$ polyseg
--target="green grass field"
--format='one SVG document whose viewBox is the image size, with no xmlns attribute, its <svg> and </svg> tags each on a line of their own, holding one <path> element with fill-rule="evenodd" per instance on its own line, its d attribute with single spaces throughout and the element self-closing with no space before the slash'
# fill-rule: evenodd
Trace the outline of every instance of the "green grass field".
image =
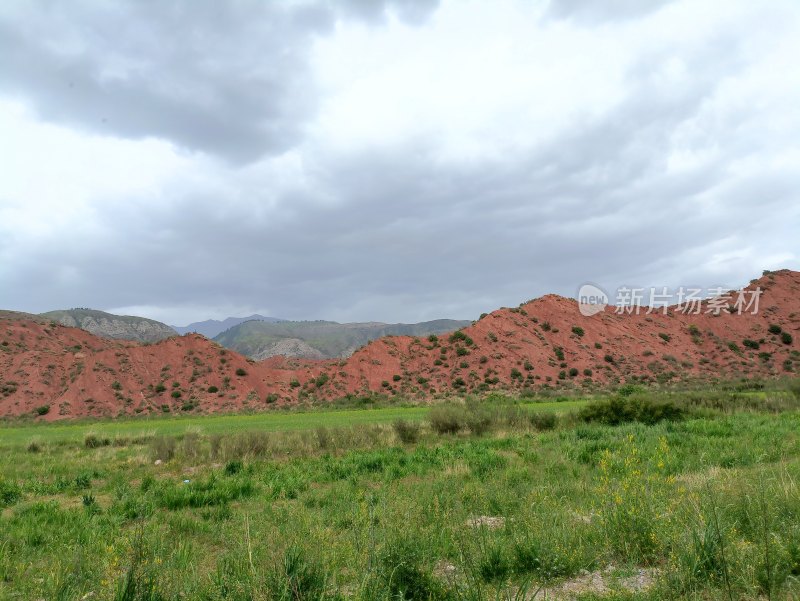
<svg viewBox="0 0 800 601">
<path fill-rule="evenodd" d="M 371 424 L 389 424 L 398 419 L 421 420 L 426 418 L 429 408 L 424 406 L 410 406 L 367 409 L 357 409 L 297 411 L 277 411 L 265 413 L 212 416 L 187 416 L 121 419 L 114 421 L 89 421 L 42 423 L 21 425 L 13 424 L 0 425 L 0 447 L 20 445 L 38 437 L 49 442 L 82 441 L 87 433 L 92 433 L 106 437 L 137 437 L 159 435 L 180 435 L 188 431 L 197 431 L 207 434 L 234 433 L 240 431 L 255 430 L 271 432 L 311 429 L 321 426 L 332 428 Z M 520 405 L 531 411 L 544 412 L 566 412 L 583 406 L 587 400 L 565 400 L 548 402 L 526 403 Z"/>
<path fill-rule="evenodd" d="M 800 400 L 790 392 L 772 391 L 758 395 L 710 392 L 670 395 L 638 394 L 606 400 L 389 408 L 46 425 L 6 425 L 0 433 L 0 599 L 205 600 L 286 599 L 574 599 L 797 599 L 800 595 Z"/>
</svg>

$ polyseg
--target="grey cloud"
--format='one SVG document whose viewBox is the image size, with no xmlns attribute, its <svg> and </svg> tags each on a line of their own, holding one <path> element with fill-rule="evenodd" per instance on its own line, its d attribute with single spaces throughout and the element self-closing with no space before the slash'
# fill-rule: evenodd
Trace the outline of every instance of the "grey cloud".
<svg viewBox="0 0 800 601">
<path fill-rule="evenodd" d="M 151 0 L 144 2 L 116 2 L 111 5 L 88 1 L 66 5 L 43 1 L 0 8 L 0 91 L 28 99 L 43 118 L 100 133 L 133 138 L 163 137 L 182 147 L 223 157 L 234 162 L 250 162 L 265 154 L 278 154 L 300 142 L 303 126 L 316 110 L 314 87 L 308 64 L 308 53 L 315 37 L 330 32 L 338 18 L 380 19 L 391 9 L 407 20 L 421 22 L 436 6 L 432 1 L 369 2 L 298 4 L 252 1 L 232 3 L 184 1 L 165 4 Z"/>
<path fill-rule="evenodd" d="M 145 200 L 116 199 L 99 209 L 99 221 L 109 240 L 88 237 L 80 230 L 61 234 L 57 245 L 27 247 L 4 277 L 1 306 L 41 311 L 62 306 L 116 307 L 138 305 L 177 307 L 202 303 L 210 307 L 249 303 L 281 317 L 402 320 L 413 321 L 441 316 L 467 318 L 547 292 L 573 294 L 584 280 L 603 284 L 678 285 L 722 279 L 730 285 L 741 284 L 760 269 L 799 265 L 756 265 L 735 253 L 752 245 L 761 257 L 797 251 L 796 232 L 800 217 L 797 171 L 779 165 L 758 173 L 738 173 L 732 166 L 765 149 L 737 133 L 758 115 L 743 105 L 715 117 L 712 141 L 718 149 L 712 160 L 675 174 L 667 168 L 675 130 L 698 116 L 726 79 L 735 78 L 744 67 L 733 33 L 731 39 L 709 39 L 696 48 L 656 49 L 642 56 L 627 76 L 625 99 L 603 115 L 577 121 L 544 146 L 478 164 L 441 161 L 436 138 L 421 136 L 389 147 L 360 149 L 344 155 L 306 141 L 302 149 L 308 182 L 292 189 L 268 191 L 269 159 L 249 166 L 248 183 L 236 186 L 241 170 L 226 171 L 235 192 L 221 198 L 199 190 L 163 191 Z M 690 76 L 678 83 L 660 80 L 659 68 L 674 58 L 691 65 Z M 708 265 L 712 254 L 721 251 L 731 254 L 722 267 Z M 276 208 L 256 210 L 267 193 Z M 75 280 L 59 278 L 65 268 L 74 268 Z M 705 145 L 703 136 L 686 143 Z M 373 19 L 368 10 L 357 18 Z"/>
<path fill-rule="evenodd" d="M 573 19 L 584 24 L 633 19 L 647 16 L 668 4 L 673 0 L 605 0 L 601 2 L 593 0 L 550 0 L 546 13 L 548 17 L 559 19 Z"/>
</svg>

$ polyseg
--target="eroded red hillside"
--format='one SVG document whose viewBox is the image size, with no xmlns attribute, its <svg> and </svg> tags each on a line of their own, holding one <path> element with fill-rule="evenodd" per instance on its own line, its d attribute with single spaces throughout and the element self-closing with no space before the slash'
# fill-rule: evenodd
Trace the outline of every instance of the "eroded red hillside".
<svg viewBox="0 0 800 601">
<path fill-rule="evenodd" d="M 755 280 L 748 289 L 762 288 L 758 312 L 708 314 L 688 315 L 675 311 L 619 315 L 611 308 L 591 317 L 581 316 L 576 301 L 549 294 L 515 308 L 497 310 L 456 334 L 431 340 L 407 337 L 388 337 L 373 341 L 343 361 L 308 361 L 275 357 L 255 363 L 198 335 L 177 336 L 148 346 L 98 338 L 81 330 L 23 319 L 0 319 L 0 415 L 21 415 L 42 412 L 40 419 L 144 414 L 167 411 L 215 412 L 265 408 L 271 405 L 292 403 L 303 397 L 330 399 L 369 391 L 423 397 L 462 393 L 543 387 L 590 387 L 633 380 L 663 382 L 689 378 L 710 380 L 721 378 L 776 376 L 800 368 L 800 273 L 784 269 Z M 758 348 L 745 347 L 743 340 L 757 342 Z"/>
</svg>

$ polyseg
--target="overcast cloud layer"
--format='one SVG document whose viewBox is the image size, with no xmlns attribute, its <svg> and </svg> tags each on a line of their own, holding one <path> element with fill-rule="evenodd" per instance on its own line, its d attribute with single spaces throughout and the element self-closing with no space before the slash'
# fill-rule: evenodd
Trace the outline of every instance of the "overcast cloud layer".
<svg viewBox="0 0 800 601">
<path fill-rule="evenodd" d="M 742 285 L 765 269 L 800 268 L 800 7 L 796 1 L 658 1 L 444 2 L 404 1 L 296 2 L 27 2 L 13 0 L 0 8 L 0 307 L 35 312 L 78 305 L 143 315 L 176 324 L 255 312 L 294 319 L 416 321 L 438 317 L 466 318 L 552 291 L 572 296 L 585 280 L 607 286 Z"/>
</svg>

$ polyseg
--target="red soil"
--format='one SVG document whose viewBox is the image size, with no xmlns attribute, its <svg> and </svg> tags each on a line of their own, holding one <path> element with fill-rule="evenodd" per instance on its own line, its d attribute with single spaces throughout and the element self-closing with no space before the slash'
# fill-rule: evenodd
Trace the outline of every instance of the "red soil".
<svg viewBox="0 0 800 601">
<path fill-rule="evenodd" d="M 265 408 L 273 404 L 290 404 L 307 395 L 326 400 L 369 391 L 423 397 L 490 390 L 520 390 L 525 387 L 587 387 L 636 380 L 659 382 L 781 375 L 800 368 L 800 272 L 782 270 L 757 279 L 745 290 L 763 289 L 758 312 L 685 315 L 672 308 L 665 314 L 617 315 L 612 307 L 592 317 L 582 317 L 575 301 L 550 294 L 512 309 L 498 309 L 461 331 L 469 340 L 441 336 L 437 342 L 409 337 L 386 337 L 370 343 L 345 360 L 315 361 L 275 357 L 256 363 L 199 335 L 191 334 L 147 345 L 98 338 L 82 330 L 24 319 L 0 318 L 0 416 L 32 415 L 43 405 L 51 408 L 40 419 L 144 414 L 165 411 L 215 412 Z M 790 345 L 767 329 L 776 324 L 793 337 Z M 760 349 L 750 349 L 741 344 L 744 339 L 760 341 Z M 583 336 L 573 332 L 573 327 L 583 328 Z M 562 348 L 563 360 L 555 355 Z"/>
</svg>

